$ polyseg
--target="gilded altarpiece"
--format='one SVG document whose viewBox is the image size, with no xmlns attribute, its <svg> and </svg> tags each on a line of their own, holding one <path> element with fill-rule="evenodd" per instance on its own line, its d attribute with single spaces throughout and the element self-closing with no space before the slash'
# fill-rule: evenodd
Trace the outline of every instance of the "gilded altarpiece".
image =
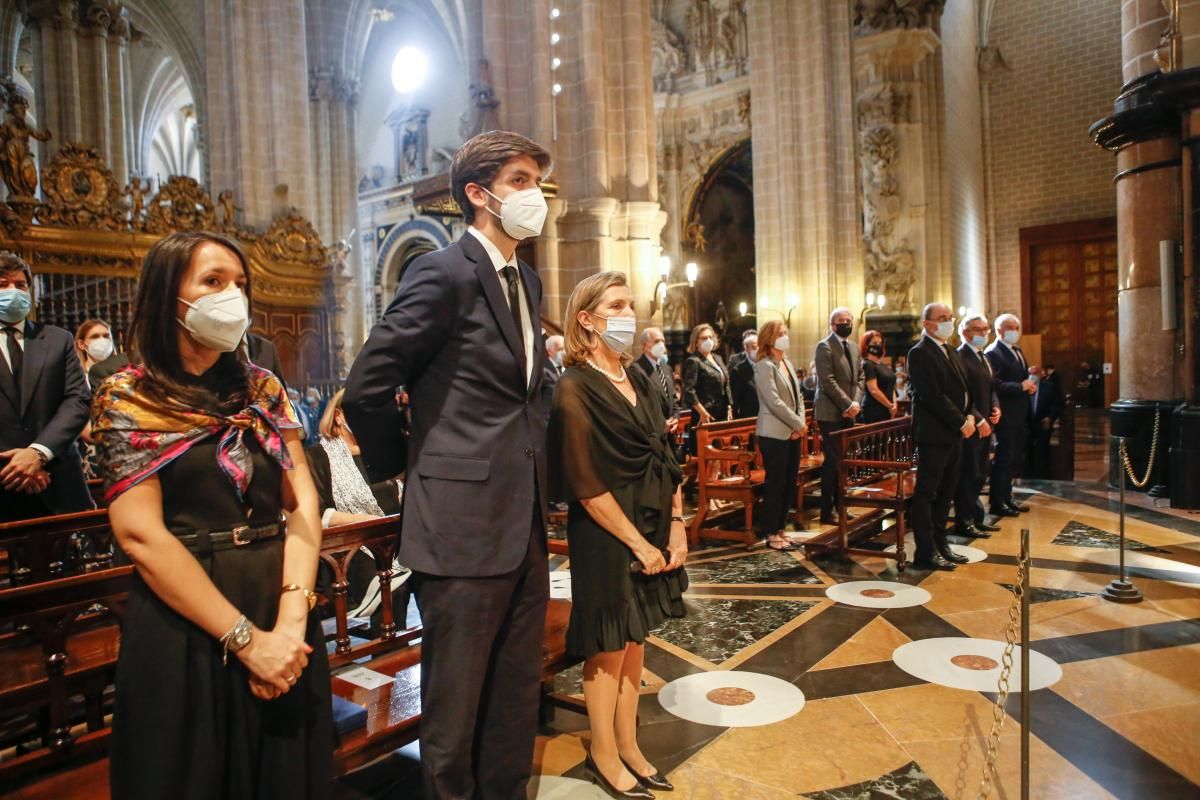
<svg viewBox="0 0 1200 800">
<path fill-rule="evenodd" d="M 253 289 L 252 331 L 274 341 L 287 382 L 298 387 L 329 384 L 348 366 L 336 362 L 341 343 L 335 340 L 338 289 L 332 262 L 337 254 L 323 245 L 311 223 L 292 208 L 284 211 L 264 231 L 238 224 L 239 210 L 231 193 L 223 191 L 215 202 L 206 189 L 190 177 L 169 177 L 152 196 L 146 183 L 136 177 L 122 188 L 94 147 L 68 141 L 39 172 L 41 196 L 10 190 L 8 201 L 0 205 L 0 249 L 13 251 L 30 263 L 35 274 L 36 318 L 72 331 L 86 318 L 99 318 L 111 324 L 120 349 L 130 323 L 141 262 L 153 243 L 175 231 L 211 231 L 238 241 L 249 259 Z"/>
</svg>

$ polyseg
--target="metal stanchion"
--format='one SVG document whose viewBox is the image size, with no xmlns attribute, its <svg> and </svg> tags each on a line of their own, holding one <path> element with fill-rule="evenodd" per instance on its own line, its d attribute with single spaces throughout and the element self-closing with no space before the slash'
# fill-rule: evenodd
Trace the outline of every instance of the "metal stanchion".
<svg viewBox="0 0 1200 800">
<path fill-rule="evenodd" d="M 1137 603 L 1144 599 L 1139 589 L 1127 580 L 1125 559 L 1126 547 L 1125 525 L 1126 513 L 1126 502 L 1125 491 L 1127 467 L 1123 462 L 1120 466 L 1119 525 L 1119 578 L 1109 583 L 1102 592 L 1102 596 L 1111 601 L 1121 603 Z M 1124 460 L 1125 452 L 1125 437 L 1120 437 L 1119 442 L 1119 452 Z"/>
<path fill-rule="evenodd" d="M 1020 792 L 1021 800 L 1029 800 L 1030 752 L 1030 742 L 1032 722 L 1030 714 L 1030 593 L 1030 575 L 1032 568 L 1032 561 L 1030 547 L 1030 531 L 1026 528 L 1021 529 L 1020 558 L 1026 565 L 1022 575 L 1021 614 L 1021 648 L 1020 652 L 1021 688 L 1020 708 L 1021 720 L 1021 788 Z"/>
</svg>

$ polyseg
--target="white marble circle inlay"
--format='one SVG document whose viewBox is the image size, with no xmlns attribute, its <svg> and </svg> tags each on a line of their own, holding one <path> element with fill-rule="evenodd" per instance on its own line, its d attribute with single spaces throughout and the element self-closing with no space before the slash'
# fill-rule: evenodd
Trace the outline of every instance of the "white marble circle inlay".
<svg viewBox="0 0 1200 800">
<path fill-rule="evenodd" d="M 571 574 L 569 570 L 564 569 L 549 572 L 550 597 L 554 599 L 563 599 L 568 600 L 572 599 L 572 593 Z"/>
<path fill-rule="evenodd" d="M 926 589 L 901 583 L 885 581 L 851 581 L 830 586 L 826 590 L 826 596 L 837 602 L 848 605 L 869 608 L 899 608 L 923 605 L 931 599 L 931 595 Z"/>
<path fill-rule="evenodd" d="M 960 689 L 995 692 L 1002 669 L 1002 658 L 1005 647 L 1004 641 L 961 637 L 944 637 L 916 641 L 904 644 L 895 650 L 892 657 L 895 664 L 908 674 L 934 684 Z M 1030 689 L 1035 690 L 1049 687 L 1062 678 L 1062 668 L 1046 655 L 1030 650 Z M 1019 692 L 1021 687 L 1020 646 L 1015 646 L 1013 653 L 1013 667 L 1010 677 L 1010 691 Z"/>
<path fill-rule="evenodd" d="M 666 684 L 658 693 L 659 702 L 669 712 L 683 719 L 702 724 L 727 727 L 751 727 L 771 724 L 789 718 L 800 711 L 805 701 L 803 693 L 791 683 L 771 676 L 750 672 L 717 670 L 689 675 Z M 710 699 L 714 690 L 739 689 L 753 697 L 749 701 L 736 705 L 720 704 Z"/>
<path fill-rule="evenodd" d="M 528 800 L 602 800 L 608 796 L 605 792 L 591 782 L 556 776 L 534 775 L 528 784 L 527 793 Z"/>
<path fill-rule="evenodd" d="M 951 551 L 968 559 L 968 563 L 976 563 L 986 560 L 988 555 L 986 551 L 971 546 L 953 543 L 948 543 Z M 910 535 L 905 541 L 906 560 L 910 562 L 915 558 L 916 547 L 914 541 Z M 884 552 L 896 553 L 896 545 L 889 545 Z"/>
</svg>

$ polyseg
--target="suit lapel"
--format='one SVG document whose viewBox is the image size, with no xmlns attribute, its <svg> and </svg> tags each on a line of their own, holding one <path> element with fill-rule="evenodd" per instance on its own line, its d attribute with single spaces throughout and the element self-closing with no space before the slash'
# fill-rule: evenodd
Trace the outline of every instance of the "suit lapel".
<svg viewBox="0 0 1200 800">
<path fill-rule="evenodd" d="M 0 397 L 4 397 L 11 405 L 15 416 L 20 417 L 20 388 L 14 380 L 10 369 L 7 365 L 7 360 L 0 364 Z M 0 347 L 5 346 L 5 336 L 0 333 Z M 5 358 L 0 355 L 0 359 Z"/>
<path fill-rule="evenodd" d="M 501 289 L 501 279 L 482 245 L 468 232 L 459 241 L 465 256 L 476 263 L 476 272 L 484 295 L 503 338 L 514 357 L 516 368 L 523 386 L 528 382 L 522 368 L 524 356 L 515 324 L 505 296 Z"/>
<path fill-rule="evenodd" d="M 533 363 L 544 363 L 546 359 L 541 325 L 540 306 L 536 303 L 532 292 L 533 282 L 537 277 L 532 268 L 518 259 L 518 268 L 527 307 L 529 311 L 532 340 Z M 531 395 L 539 385 L 544 377 L 541 370 L 533 369 L 528 389 Z"/>
<path fill-rule="evenodd" d="M 22 369 L 20 393 L 21 399 L 21 415 L 23 416 L 29 405 L 38 382 L 43 371 L 43 367 L 48 355 L 45 344 L 41 337 L 44 327 L 28 321 L 25 328 L 24 362 Z"/>
</svg>

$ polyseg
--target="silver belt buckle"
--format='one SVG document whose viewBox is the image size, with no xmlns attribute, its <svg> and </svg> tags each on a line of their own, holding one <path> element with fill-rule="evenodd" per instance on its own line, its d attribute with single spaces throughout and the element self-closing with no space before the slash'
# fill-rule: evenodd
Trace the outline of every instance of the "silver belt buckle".
<svg viewBox="0 0 1200 800">
<path fill-rule="evenodd" d="M 253 539 L 243 537 L 249 532 L 250 528 L 248 525 L 242 525 L 235 528 L 231 531 L 233 546 L 243 546 L 251 543 Z"/>
</svg>

